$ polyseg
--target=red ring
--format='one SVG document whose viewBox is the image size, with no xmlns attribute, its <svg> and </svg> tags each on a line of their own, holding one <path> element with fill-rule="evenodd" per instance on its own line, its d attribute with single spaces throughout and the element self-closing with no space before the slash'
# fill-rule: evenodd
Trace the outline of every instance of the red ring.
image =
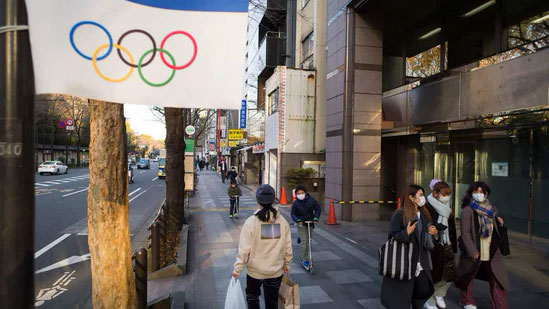
<svg viewBox="0 0 549 309">
<path fill-rule="evenodd" d="M 186 36 L 191 39 L 192 43 L 193 43 L 194 49 L 193 55 L 190 61 L 185 64 L 181 66 L 175 66 L 168 63 L 164 57 L 164 53 L 160 51 L 159 51 L 161 58 L 165 65 L 174 70 L 180 70 L 185 68 L 191 65 L 195 59 L 197 55 L 197 44 L 193 36 L 188 33 L 184 31 L 174 31 L 170 33 L 162 40 L 160 47 L 160 49 L 164 49 L 164 45 L 167 39 L 173 35 L 178 34 L 182 34 Z"/>
</svg>

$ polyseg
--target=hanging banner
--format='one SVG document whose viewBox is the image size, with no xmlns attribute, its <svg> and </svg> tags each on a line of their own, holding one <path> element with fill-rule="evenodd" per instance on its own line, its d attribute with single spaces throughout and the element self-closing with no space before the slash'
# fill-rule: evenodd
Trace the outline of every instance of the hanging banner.
<svg viewBox="0 0 549 309">
<path fill-rule="evenodd" d="M 158 105 L 172 107 L 224 109 L 239 109 L 245 63 L 246 33 L 248 0 L 242 0 L 72 0 L 26 0 L 29 19 L 31 45 L 37 94 L 48 93 L 65 94 L 106 101 L 133 104 Z"/>
<path fill-rule="evenodd" d="M 246 100 L 242 100 L 242 101 L 239 118 L 240 121 L 239 122 L 240 126 L 238 126 L 242 129 L 244 129 L 246 128 L 247 108 Z"/>
</svg>

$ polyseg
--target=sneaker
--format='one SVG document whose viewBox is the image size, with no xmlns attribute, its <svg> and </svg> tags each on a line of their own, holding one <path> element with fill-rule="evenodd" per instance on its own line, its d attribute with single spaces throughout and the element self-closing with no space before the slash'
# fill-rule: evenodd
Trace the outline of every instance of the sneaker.
<svg viewBox="0 0 549 309">
<path fill-rule="evenodd" d="M 236 218 L 238 218 L 238 213 L 235 213 L 234 216 Z"/>
<path fill-rule="evenodd" d="M 309 261 L 302 261 L 302 264 L 304 268 L 308 270 L 309 268 Z"/>
<path fill-rule="evenodd" d="M 433 306 L 429 304 L 426 302 L 423 307 L 423 308 L 430 309 L 437 309 L 437 307 L 435 306 Z"/>
<path fill-rule="evenodd" d="M 297 239 L 297 244 L 300 244 L 301 242 L 301 240 L 299 236 Z"/>
<path fill-rule="evenodd" d="M 436 304 L 438 307 L 443 309 L 446 308 L 446 304 L 443 297 L 435 296 Z"/>
<path fill-rule="evenodd" d="M 475 305 L 469 304 L 462 307 L 465 309 L 477 309 L 477 307 Z"/>
<path fill-rule="evenodd" d="M 229 215 L 229 218 L 233 218 L 233 215 Z"/>
</svg>

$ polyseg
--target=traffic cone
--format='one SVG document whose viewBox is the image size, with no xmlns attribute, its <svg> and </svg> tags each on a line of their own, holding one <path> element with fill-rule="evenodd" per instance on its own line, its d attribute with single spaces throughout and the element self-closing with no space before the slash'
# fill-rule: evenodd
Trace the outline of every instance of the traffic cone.
<svg viewBox="0 0 549 309">
<path fill-rule="evenodd" d="M 287 205 L 286 195 L 284 186 L 283 185 L 281 189 L 280 200 L 280 204 L 283 205 Z"/>
<path fill-rule="evenodd" d="M 295 201 L 296 197 L 295 193 L 295 189 L 293 189 L 292 192 L 292 203 Z"/>
<path fill-rule="evenodd" d="M 330 197 L 330 202 L 329 207 L 330 207 L 329 211 L 329 215 L 327 223 L 329 225 L 337 225 L 335 214 L 334 206 L 332 197 L 331 199 Z"/>
<path fill-rule="evenodd" d="M 397 204 L 396 208 L 397 210 L 401 208 L 401 200 L 399 196 L 397 199 Z"/>
</svg>

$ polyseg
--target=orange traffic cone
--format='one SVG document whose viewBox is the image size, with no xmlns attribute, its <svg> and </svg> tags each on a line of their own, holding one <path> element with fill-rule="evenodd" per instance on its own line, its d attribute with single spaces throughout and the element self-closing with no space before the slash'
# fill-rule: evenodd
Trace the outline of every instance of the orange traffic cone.
<svg viewBox="0 0 549 309">
<path fill-rule="evenodd" d="M 330 207 L 329 211 L 329 215 L 327 223 L 329 225 L 337 225 L 335 214 L 334 206 L 332 197 L 331 199 L 330 197 L 330 202 L 329 207 Z"/>
<path fill-rule="evenodd" d="M 295 189 L 293 189 L 292 192 L 292 204 L 294 202 L 296 198 Z"/>
<path fill-rule="evenodd" d="M 284 186 L 283 185 L 281 189 L 280 200 L 280 204 L 283 205 L 287 205 L 286 195 Z"/>
</svg>

